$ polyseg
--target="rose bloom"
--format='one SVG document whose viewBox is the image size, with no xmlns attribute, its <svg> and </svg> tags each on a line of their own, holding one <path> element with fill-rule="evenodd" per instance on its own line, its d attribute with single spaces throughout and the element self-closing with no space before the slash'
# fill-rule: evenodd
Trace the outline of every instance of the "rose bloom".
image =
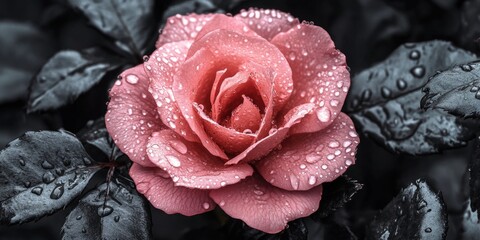
<svg viewBox="0 0 480 240">
<path fill-rule="evenodd" d="M 275 10 L 250 9 L 233 16 L 218 14 L 175 16 L 169 18 L 156 44 L 157 48 L 145 63 L 124 71 L 111 90 L 106 119 L 106 126 L 116 144 L 134 162 L 129 172 L 139 192 L 146 196 L 153 206 L 169 214 L 178 213 L 189 216 L 211 211 L 217 206 L 233 218 L 241 219 L 250 226 L 268 233 L 276 233 L 284 229 L 289 221 L 310 215 L 318 209 L 322 194 L 322 183 L 334 180 L 355 162 L 355 151 L 359 141 L 351 120 L 348 116 L 340 112 L 350 85 L 350 78 L 344 55 L 336 49 L 327 32 L 320 27 L 303 23 L 288 14 Z"/>
</svg>

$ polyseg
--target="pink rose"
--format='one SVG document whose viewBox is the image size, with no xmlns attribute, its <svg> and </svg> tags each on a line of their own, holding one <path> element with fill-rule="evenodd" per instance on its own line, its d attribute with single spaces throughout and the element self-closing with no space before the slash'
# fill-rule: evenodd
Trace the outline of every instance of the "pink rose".
<svg viewBox="0 0 480 240">
<path fill-rule="evenodd" d="M 318 26 L 303 24 L 288 14 L 275 10 L 262 10 L 250 9 L 233 17 L 221 14 L 177 16 L 169 18 L 156 44 L 157 48 L 145 63 L 123 72 L 111 91 L 106 120 L 107 129 L 120 149 L 134 162 L 130 172 L 139 192 L 145 195 L 153 206 L 171 214 L 195 215 L 212 210 L 217 205 L 232 217 L 240 219 L 250 226 L 268 233 L 280 232 L 289 221 L 309 215 L 317 210 L 322 194 L 322 183 L 334 180 L 355 162 L 355 150 L 359 140 L 349 117 L 340 111 L 350 85 L 350 79 L 344 55 L 336 49 L 327 32 Z"/>
</svg>

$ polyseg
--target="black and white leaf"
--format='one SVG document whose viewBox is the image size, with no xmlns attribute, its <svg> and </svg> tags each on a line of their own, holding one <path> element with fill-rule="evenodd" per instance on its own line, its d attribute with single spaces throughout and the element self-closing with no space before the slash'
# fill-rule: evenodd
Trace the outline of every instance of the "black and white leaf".
<svg viewBox="0 0 480 240">
<path fill-rule="evenodd" d="M 151 220 L 148 205 L 144 199 L 132 188 L 117 181 L 110 181 L 112 182 L 102 184 L 87 194 L 80 200 L 78 204 L 67 217 L 64 225 L 62 229 L 63 239 L 152 239 L 151 230 Z"/>
<path fill-rule="evenodd" d="M 442 109 L 449 112 L 449 113 L 463 117 L 471 117 L 480 118 L 480 62 L 477 61 L 453 67 L 434 75 L 423 88 L 425 95 L 422 100 L 422 107 L 426 109 L 430 108 L 435 109 L 435 108 Z"/>
<path fill-rule="evenodd" d="M 435 192 L 425 180 L 417 180 L 405 188 L 382 210 L 381 210 L 367 226 L 366 231 L 366 239 L 387 239 L 391 240 L 410 239 L 446 239 L 448 224 L 447 210 L 440 193 Z"/>
<path fill-rule="evenodd" d="M 327 217 L 350 201 L 357 192 L 362 189 L 363 185 L 357 181 L 346 176 L 344 174 L 332 182 L 322 184 L 323 188 L 322 200 L 318 211 L 310 216 L 315 219 L 319 219 Z"/>
<path fill-rule="evenodd" d="M 114 159 L 120 158 L 119 157 L 124 154 L 116 147 L 108 132 L 105 125 L 105 120 L 103 117 L 96 120 L 91 120 L 87 122 L 86 126 L 77 133 L 78 137 L 81 141 L 96 147 L 103 152 L 106 156 L 110 156 Z"/>
<path fill-rule="evenodd" d="M 183 15 L 191 13 L 203 14 L 206 13 L 223 13 L 224 11 L 216 6 L 218 5 L 214 1 L 210 0 L 184 0 L 182 1 L 177 1 L 166 9 L 162 17 L 162 23 L 166 22 L 167 18 L 173 16 L 177 14 Z"/>
<path fill-rule="evenodd" d="M 28 103 L 27 112 L 36 112 L 57 109 L 71 102 L 98 83 L 107 72 L 114 69 L 119 66 L 118 60 L 111 54 L 99 48 L 91 48 L 80 51 L 68 50 L 60 51 L 47 62 L 36 76 L 31 83 Z"/>
<path fill-rule="evenodd" d="M 81 143 L 74 135 L 64 131 L 41 131 L 37 132 L 29 132 L 8 144 L 0 153 L 0 185 L 0 224 L 15 224 L 34 220 L 63 208 L 82 192 L 90 179 L 100 168 L 91 164 L 92 160 L 85 151 Z"/>
<path fill-rule="evenodd" d="M 458 40 L 461 44 L 461 46 L 465 48 L 476 52 L 476 53 L 480 52 L 480 43 L 479 39 L 480 35 L 480 0 L 466 0 L 462 2 L 461 9 L 461 24 L 459 33 L 457 34 Z"/>
<path fill-rule="evenodd" d="M 460 225 L 460 228 L 455 239 L 470 240 L 474 240 L 478 239 L 478 236 L 480 236 L 480 223 L 478 219 L 478 209 L 477 211 L 473 211 L 470 204 L 470 203 L 469 199 L 464 206 L 464 211 L 460 218 L 461 221 L 459 221 Z"/>
<path fill-rule="evenodd" d="M 475 55 L 466 51 L 456 48 L 446 41 L 430 41 L 415 44 L 411 43 L 399 47 L 384 61 L 360 73 L 352 79 L 352 85 L 346 103 L 345 109 L 354 120 L 361 131 L 391 151 L 412 154 L 421 154 L 436 153 L 443 149 L 461 146 L 465 145 L 467 140 L 473 137 L 472 132 L 463 124 L 462 120 L 440 110 L 424 110 L 420 108 L 420 101 L 423 95 L 421 88 L 426 84 L 428 77 L 453 65 L 466 63 L 477 59 Z"/>
<path fill-rule="evenodd" d="M 118 47 L 130 53 L 134 56 L 139 57 L 143 55 L 147 46 L 157 29 L 157 25 L 153 21 L 154 0 L 105 0 L 101 1 L 85 0 L 68 0 L 68 3 L 74 8 L 80 11 L 88 19 L 90 23 L 103 33 L 113 38 Z"/>
<path fill-rule="evenodd" d="M 289 222 L 287 227 L 282 231 L 276 234 L 269 234 L 250 227 L 240 220 L 230 219 L 224 227 L 226 234 L 229 237 L 226 239 L 239 240 L 306 240 L 308 236 L 308 230 L 303 220 L 299 219 Z"/>
<path fill-rule="evenodd" d="M 52 41 L 49 37 L 31 24 L 7 21 L 2 21 L 0 24 L 0 31 L 3 35 L 0 39 L 0 71 L 0 104 L 7 102 L 26 98 L 29 84 L 36 71 L 42 66 L 55 51 Z"/>
</svg>

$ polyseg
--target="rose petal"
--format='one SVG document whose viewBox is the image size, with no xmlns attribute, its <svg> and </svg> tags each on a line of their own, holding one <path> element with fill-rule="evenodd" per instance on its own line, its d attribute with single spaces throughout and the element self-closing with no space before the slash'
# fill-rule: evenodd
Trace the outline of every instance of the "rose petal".
<svg viewBox="0 0 480 240">
<path fill-rule="evenodd" d="M 254 142 L 255 136 L 250 134 L 243 133 L 223 126 L 214 121 L 205 114 L 198 104 L 194 104 L 195 109 L 198 115 L 202 118 L 205 131 L 209 134 L 210 138 L 227 152 L 230 153 L 238 153 L 244 150 Z"/>
<path fill-rule="evenodd" d="M 211 32 L 219 29 L 223 29 L 236 32 L 246 36 L 252 37 L 256 37 L 261 38 L 256 32 L 251 30 L 244 22 L 236 18 L 231 17 L 221 14 L 215 14 L 213 18 L 206 24 L 198 34 L 196 39 L 199 39 Z"/>
<path fill-rule="evenodd" d="M 230 126 L 236 130 L 242 132 L 248 129 L 254 132 L 259 129 L 262 118 L 259 108 L 253 103 L 251 99 L 243 95 L 243 102 L 236 108 L 232 112 L 230 120 Z"/>
<path fill-rule="evenodd" d="M 306 24 L 300 24 L 287 32 L 279 34 L 273 38 L 271 42 L 277 46 L 287 58 L 290 65 L 292 67 L 294 90 L 283 112 L 287 111 L 294 107 L 304 103 L 315 103 L 317 107 L 310 115 L 303 119 L 301 123 L 292 128 L 291 133 L 313 132 L 321 130 L 330 124 L 336 117 L 342 107 L 350 85 L 350 77 L 347 67 L 344 55 L 336 49 L 328 33 L 320 27 Z"/>
<path fill-rule="evenodd" d="M 255 64 L 263 67 L 259 71 L 267 71 L 271 73 L 275 88 L 275 106 L 282 107 L 288 99 L 293 90 L 292 73 L 290 67 L 283 54 L 274 46 L 264 39 L 260 38 L 245 36 L 235 32 L 220 29 L 211 32 L 194 42 L 189 50 L 187 59 L 201 49 L 208 49 L 212 54 L 218 65 L 226 65 L 227 62 L 231 62 L 233 66 L 241 66 L 249 63 L 252 68 Z M 193 70 L 194 66 L 185 66 Z M 217 66 L 217 70 L 224 69 Z M 196 64 L 201 63 L 197 61 Z"/>
<path fill-rule="evenodd" d="M 130 175 L 134 181 L 137 189 L 141 194 L 145 195 L 152 205 L 156 208 L 160 209 L 168 214 L 172 214 L 179 213 L 187 216 L 191 216 L 209 211 L 215 209 L 215 204 L 208 195 L 208 191 L 195 189 L 191 189 L 174 185 L 172 179 L 165 175 L 163 171 L 157 168 L 147 168 L 134 163 L 130 169 Z"/>
<path fill-rule="evenodd" d="M 173 92 L 181 112 L 187 122 L 192 130 L 198 137 L 205 148 L 213 155 L 227 160 L 228 158 L 224 151 L 214 142 L 210 138 L 204 129 L 201 117 L 196 112 L 193 107 L 194 101 L 204 104 L 208 103 L 209 96 L 211 89 L 211 83 L 215 78 L 217 72 L 214 68 L 216 59 L 214 57 L 208 50 L 202 49 L 193 56 L 186 60 L 174 77 Z M 202 96 L 204 101 L 198 101 L 194 96 Z"/>
<path fill-rule="evenodd" d="M 259 175 L 254 175 L 237 184 L 210 191 L 211 198 L 230 216 L 234 218 L 240 219 L 253 228 L 269 233 L 276 233 L 284 229 L 288 222 L 303 217 L 310 215 L 318 209 L 322 194 L 322 185 L 307 191 L 288 191 L 274 187 L 266 182 Z"/>
<path fill-rule="evenodd" d="M 249 28 L 253 30 L 258 34 L 269 41 L 275 37 L 278 33 L 285 32 L 299 23 L 298 19 L 295 18 L 288 14 L 277 10 L 263 9 L 250 9 L 248 10 L 241 10 L 241 12 L 234 17 L 239 19 L 248 24 Z"/>
<path fill-rule="evenodd" d="M 215 14 L 202 14 L 198 15 L 193 13 L 188 15 L 183 16 L 178 14 L 174 16 L 168 18 L 165 26 L 161 32 L 160 36 L 155 45 L 157 49 L 167 43 L 188 40 L 194 40 L 205 24 L 211 20 Z"/>
<path fill-rule="evenodd" d="M 330 182 L 345 172 L 347 168 L 355 162 L 355 153 L 359 140 L 351 120 L 347 115 L 340 113 L 333 123 L 326 129 L 319 132 L 293 135 L 282 143 L 282 148 L 269 154 L 260 161 L 256 166 L 259 173 L 269 182 L 273 185 L 286 190 L 307 190 L 326 182 Z"/>
<path fill-rule="evenodd" d="M 226 77 L 225 74 L 227 71 L 227 69 L 223 69 L 216 72 L 215 80 L 210 94 L 210 104 L 213 106 L 219 90 L 220 89 L 220 85 Z"/>
<path fill-rule="evenodd" d="M 127 155 L 131 160 L 144 166 L 155 166 L 149 160 L 146 154 L 146 146 L 148 139 L 153 132 L 163 129 L 165 126 L 160 122 L 153 97 L 148 92 L 148 79 L 142 65 L 128 69 L 120 74 L 122 80 L 117 80 L 110 92 L 110 101 L 108 105 L 108 110 L 105 117 L 106 121 L 106 127 L 119 149 Z"/>
<path fill-rule="evenodd" d="M 168 127 L 184 137 L 186 140 L 199 142 L 199 139 L 189 126 L 177 105 L 175 97 L 172 90 L 173 76 L 176 72 L 178 68 L 184 61 L 187 51 L 191 44 L 189 41 L 179 41 L 181 42 L 167 43 L 163 45 L 155 51 L 153 53 L 145 64 L 146 71 L 150 78 L 149 92 L 151 93 L 155 100 L 160 117 L 163 123 Z"/>
<path fill-rule="evenodd" d="M 214 189 L 236 183 L 253 173 L 252 167 L 247 164 L 240 164 L 233 166 L 225 166 L 222 160 L 207 153 L 202 146 L 197 143 L 189 142 L 178 136 L 174 131 L 166 129 L 153 134 L 147 146 L 147 150 L 150 160 L 170 175 L 175 185 L 198 189 Z"/>
<path fill-rule="evenodd" d="M 292 126 L 296 124 L 304 117 L 314 108 L 314 104 L 304 104 L 299 106 L 287 114 L 292 117 L 289 117 L 285 125 L 278 129 L 271 129 L 268 136 L 255 143 L 250 146 L 244 151 L 225 163 L 226 165 L 237 164 L 240 162 L 248 162 L 253 160 L 258 159 L 268 154 L 275 148 L 279 147 L 279 144 L 286 138 L 289 131 Z"/>
</svg>

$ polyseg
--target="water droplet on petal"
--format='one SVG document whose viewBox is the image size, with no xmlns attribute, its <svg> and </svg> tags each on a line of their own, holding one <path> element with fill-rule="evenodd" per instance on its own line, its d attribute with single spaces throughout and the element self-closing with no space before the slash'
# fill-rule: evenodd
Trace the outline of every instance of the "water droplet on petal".
<svg viewBox="0 0 480 240">
<path fill-rule="evenodd" d="M 294 190 L 298 190 L 299 186 L 299 180 L 296 175 L 292 174 L 290 176 L 290 181 L 291 185 Z"/>
<path fill-rule="evenodd" d="M 170 146 L 177 151 L 182 154 L 186 154 L 188 150 L 186 145 L 183 142 L 175 140 L 173 140 L 170 142 Z"/>
<path fill-rule="evenodd" d="M 309 163 L 313 163 L 318 162 L 321 158 L 321 156 L 316 154 L 310 154 L 306 156 L 306 161 Z"/>
<path fill-rule="evenodd" d="M 348 159 L 346 161 L 345 159 L 345 163 L 348 167 L 349 166 L 353 164 L 352 160 Z"/>
<path fill-rule="evenodd" d="M 332 141 L 327 145 L 331 148 L 337 148 L 341 145 L 340 144 L 339 142 L 334 140 L 335 141 Z"/>
<path fill-rule="evenodd" d="M 306 165 L 304 164 L 302 164 L 298 167 L 300 167 L 300 169 L 306 169 Z"/>
<path fill-rule="evenodd" d="M 131 84 L 133 85 L 137 84 L 139 80 L 138 76 L 137 76 L 133 74 L 130 74 L 126 76 L 126 81 Z"/>
<path fill-rule="evenodd" d="M 326 107 L 322 107 L 317 110 L 316 115 L 319 121 L 322 122 L 326 122 L 330 121 L 331 115 L 331 114 L 330 110 Z"/>
<path fill-rule="evenodd" d="M 312 175 L 312 176 L 309 177 L 308 182 L 310 185 L 314 185 L 316 182 L 316 177 Z"/>
<path fill-rule="evenodd" d="M 325 170 L 329 167 L 328 166 L 324 164 L 320 167 L 324 170 Z"/>
<path fill-rule="evenodd" d="M 171 166 L 172 165 L 174 167 L 180 167 L 181 165 L 181 164 L 180 160 L 176 157 L 171 155 L 169 155 L 165 156 L 165 157 Z"/>
<path fill-rule="evenodd" d="M 204 205 L 202 205 L 205 210 L 206 208 L 206 210 L 210 208 L 210 204 L 206 202 L 204 203 L 202 204 Z"/>
</svg>

